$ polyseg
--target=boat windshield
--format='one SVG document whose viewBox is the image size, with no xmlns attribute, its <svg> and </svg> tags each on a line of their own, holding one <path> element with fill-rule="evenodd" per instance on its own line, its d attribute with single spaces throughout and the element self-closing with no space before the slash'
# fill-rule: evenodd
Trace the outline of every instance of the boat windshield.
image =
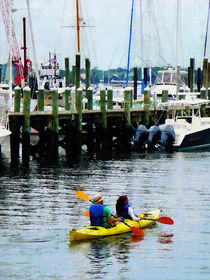
<svg viewBox="0 0 210 280">
<path fill-rule="evenodd" d="M 177 72 L 174 70 L 167 70 L 163 71 L 159 71 L 157 77 L 157 84 L 176 84 L 177 82 Z M 181 71 L 180 74 L 180 83 L 181 85 L 186 84 L 187 86 L 188 80 L 188 73 L 185 71 Z"/>
<path fill-rule="evenodd" d="M 191 124 L 192 122 L 192 116 L 179 116 L 178 115 L 177 120 L 187 120 L 185 121 Z"/>
</svg>

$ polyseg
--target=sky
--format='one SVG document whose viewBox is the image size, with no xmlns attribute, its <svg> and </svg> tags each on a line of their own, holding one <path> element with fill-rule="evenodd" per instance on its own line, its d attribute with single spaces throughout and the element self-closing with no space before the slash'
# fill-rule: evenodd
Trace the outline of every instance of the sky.
<svg viewBox="0 0 210 280">
<path fill-rule="evenodd" d="M 175 66 L 188 67 L 190 62 L 190 57 L 195 57 L 196 67 L 202 67 L 208 10 L 209 0 L 134 0 L 134 6 L 130 55 L 130 67 L 162 66 L 169 65 Z M 81 25 L 80 31 L 81 49 L 81 62 L 83 67 L 85 58 L 90 58 L 91 68 L 96 67 L 100 69 L 107 70 L 111 68 L 127 67 L 130 30 L 132 0 L 79 0 Z M 26 16 L 27 28 L 27 50 L 29 58 L 34 62 L 35 56 L 37 59 L 37 64 L 47 61 L 49 52 L 57 54 L 57 58 L 62 68 L 64 67 L 64 58 L 69 57 L 71 67 L 75 62 L 75 54 L 77 53 L 76 36 L 76 14 L 75 0 L 29 0 L 33 35 L 36 55 L 33 54 L 32 42 L 26 0 L 13 0 L 13 6 L 16 10 L 13 14 L 14 27 L 18 43 L 20 49 L 22 45 L 22 18 Z M 1 46 L 0 63 L 4 63 L 8 56 L 8 45 L 6 39 L 5 31 L 1 16 L 0 21 L 0 36 Z M 210 25 L 209 32 L 207 50 L 206 55 L 210 61 Z"/>
</svg>

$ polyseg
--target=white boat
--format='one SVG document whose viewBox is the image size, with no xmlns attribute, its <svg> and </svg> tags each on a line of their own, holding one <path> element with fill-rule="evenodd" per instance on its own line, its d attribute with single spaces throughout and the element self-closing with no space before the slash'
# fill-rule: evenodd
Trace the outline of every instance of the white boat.
<svg viewBox="0 0 210 280">
<path fill-rule="evenodd" d="M 189 116 L 177 116 L 176 119 L 166 119 L 164 125 L 160 126 L 161 128 L 165 125 L 170 125 L 174 129 L 175 135 L 175 139 L 174 146 L 175 150 L 181 151 L 194 150 L 199 150 L 210 149 L 210 117 L 200 117 L 200 105 L 203 105 L 210 101 L 204 101 L 200 100 L 195 100 L 194 103 L 195 104 L 197 103 L 199 107 L 192 107 L 192 114 Z M 195 110 L 197 111 L 197 115 L 195 114 Z"/>
<path fill-rule="evenodd" d="M 180 71 L 179 77 L 178 78 L 177 72 L 178 71 L 172 68 L 167 68 L 169 69 L 160 70 L 157 75 L 156 82 L 151 88 L 151 95 L 158 100 L 162 100 L 162 91 L 164 90 L 168 91 L 168 98 L 169 100 L 173 100 L 177 99 L 177 95 L 180 95 L 185 96 L 190 90 L 188 86 L 187 87 L 188 81 L 188 72 L 186 71 Z M 179 83 L 176 82 L 179 80 Z"/>
<path fill-rule="evenodd" d="M 59 64 L 57 60 L 56 54 L 51 55 L 51 53 L 49 53 L 49 58 L 46 63 L 41 63 L 41 66 L 39 72 L 39 88 L 42 87 L 46 88 L 44 89 L 57 88 L 59 93 L 61 93 L 64 91 L 65 85 L 65 79 L 61 77 L 60 72 L 60 68 Z"/>
</svg>

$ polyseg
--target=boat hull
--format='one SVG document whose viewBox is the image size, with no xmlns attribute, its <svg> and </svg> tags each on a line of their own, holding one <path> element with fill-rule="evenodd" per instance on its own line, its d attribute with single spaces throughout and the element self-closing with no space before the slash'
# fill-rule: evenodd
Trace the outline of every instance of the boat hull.
<svg viewBox="0 0 210 280">
<path fill-rule="evenodd" d="M 74 229 L 70 230 L 69 233 L 70 242 L 78 241 L 83 240 L 89 240 L 93 239 L 102 238 L 108 236 L 116 235 L 129 232 L 131 231 L 130 227 L 121 222 L 117 222 L 116 226 L 110 228 L 106 228 L 98 226 L 88 226 L 78 230 L 74 230 Z M 130 219 L 125 219 L 125 221 L 129 226 L 141 228 L 151 227 L 152 225 L 156 223 L 156 219 L 160 216 L 161 209 L 156 209 L 156 210 L 149 212 L 138 215 L 138 216 L 143 218 L 146 213 L 146 218 L 139 221 L 129 220 Z M 149 218 L 154 220 L 147 220 L 145 219 L 150 219 Z"/>
<path fill-rule="evenodd" d="M 175 146 L 175 148 L 179 151 L 195 150 L 210 149 L 210 128 L 206 128 L 208 129 L 201 130 L 193 133 L 187 134 L 185 136 L 183 140 L 180 145 L 181 146 Z"/>
</svg>

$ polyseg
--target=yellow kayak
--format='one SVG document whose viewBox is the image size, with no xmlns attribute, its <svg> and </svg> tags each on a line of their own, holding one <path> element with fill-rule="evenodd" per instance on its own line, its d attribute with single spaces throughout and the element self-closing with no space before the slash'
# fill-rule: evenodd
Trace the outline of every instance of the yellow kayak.
<svg viewBox="0 0 210 280">
<path fill-rule="evenodd" d="M 145 217 L 146 218 L 139 221 L 137 221 L 126 219 L 125 218 L 125 223 L 126 223 L 130 226 L 128 226 L 121 222 L 117 222 L 115 226 L 110 228 L 106 228 L 98 226 L 88 226 L 77 230 L 73 229 L 69 231 L 69 234 L 70 242 L 82 240 L 88 240 L 92 239 L 101 238 L 107 236 L 115 235 L 124 233 L 132 231 L 130 227 L 144 228 L 149 227 L 156 223 L 156 219 L 158 219 L 160 215 L 161 209 L 157 209 L 152 211 L 144 213 L 137 215 L 141 218 Z"/>
</svg>

